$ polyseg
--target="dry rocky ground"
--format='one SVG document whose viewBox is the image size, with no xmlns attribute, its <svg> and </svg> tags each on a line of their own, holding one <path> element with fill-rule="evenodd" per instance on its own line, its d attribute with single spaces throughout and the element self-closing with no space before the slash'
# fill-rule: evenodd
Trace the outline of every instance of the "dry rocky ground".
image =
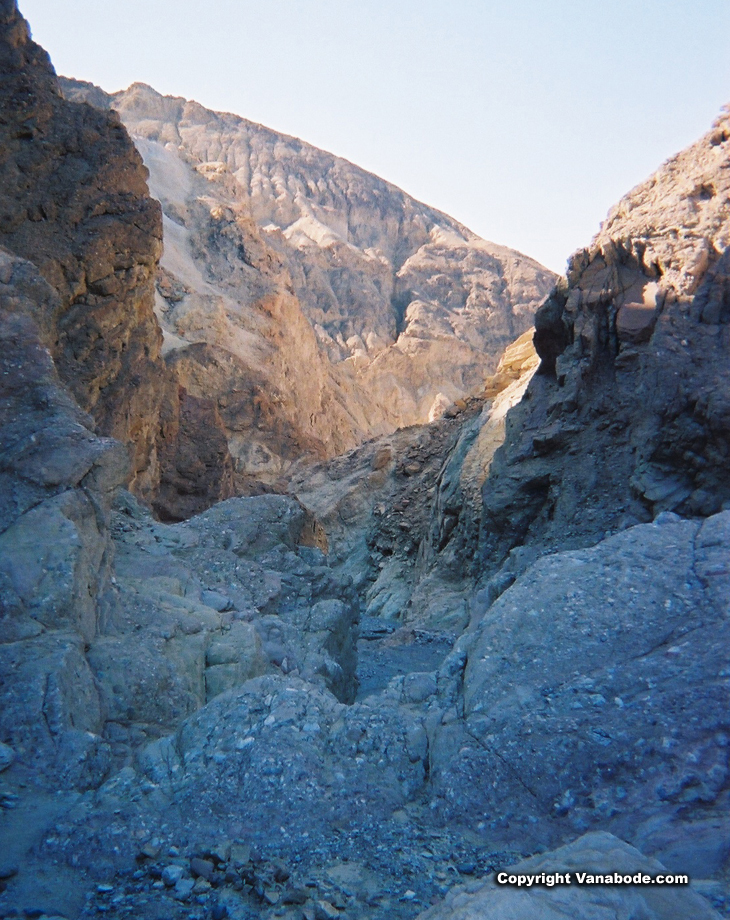
<svg viewBox="0 0 730 920">
<path fill-rule="evenodd" d="M 364 181 L 358 170 L 286 138 L 280 214 L 270 211 L 276 137 L 253 125 L 136 87 L 117 99 L 130 117 L 157 107 L 142 133 L 173 177 L 164 212 L 202 246 L 204 221 L 224 221 L 208 239 L 213 276 L 191 283 L 191 260 L 155 277 L 160 213 L 144 187 L 144 167 L 115 114 L 63 99 L 45 53 L 33 43 L 13 0 L 0 0 L 0 176 L 0 897 L 0 918 L 381 920 L 558 917 L 592 920 L 701 920 L 730 914 L 728 719 L 730 559 L 727 382 L 730 310 L 726 255 L 730 224 L 729 117 L 626 197 L 536 314 L 535 355 L 528 334 L 512 344 L 476 396 L 455 392 L 433 423 L 391 430 L 330 460 L 290 466 L 279 493 L 232 497 L 252 468 L 236 464 L 232 420 L 250 412 L 267 424 L 239 428 L 298 455 L 307 440 L 287 412 L 251 393 L 253 367 L 204 336 L 163 344 L 153 309 L 154 283 L 176 322 L 209 323 L 201 297 L 221 298 L 231 278 L 265 286 L 268 257 L 274 285 L 249 315 L 271 334 L 276 318 L 299 317 L 327 391 L 348 360 L 367 377 L 385 352 L 360 356 L 344 295 L 329 301 L 336 326 L 317 331 L 313 304 L 299 301 L 288 245 L 304 251 L 314 290 L 335 278 L 321 248 L 349 254 L 351 278 L 369 253 L 345 239 L 337 189 Z M 385 270 L 431 290 L 422 266 L 431 259 L 493 257 L 458 224 L 447 247 L 414 202 L 398 200 L 414 220 L 416 247 Z M 500 888 L 493 871 L 687 873 L 693 884 Z M 194 210 L 172 214 L 172 192 L 215 173 L 221 188 L 247 187 L 234 218 Z M 443 290 L 408 303 L 406 321 L 439 312 Z M 304 195 L 302 158 L 329 175 L 318 194 Z M 273 373 L 296 380 L 284 337 Z M 288 300 L 275 285 L 285 262 L 295 290 Z M 347 226 L 356 238 L 367 222 L 360 210 Z M 229 384 L 239 371 L 247 389 L 232 399 Z"/>
</svg>

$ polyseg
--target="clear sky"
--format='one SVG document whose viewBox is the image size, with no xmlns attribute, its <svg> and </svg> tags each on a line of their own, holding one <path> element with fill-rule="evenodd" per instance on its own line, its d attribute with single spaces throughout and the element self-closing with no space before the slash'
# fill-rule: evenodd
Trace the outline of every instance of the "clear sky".
<svg viewBox="0 0 730 920">
<path fill-rule="evenodd" d="M 730 0 L 450 0 L 220 0 L 18 0 L 36 39 L 49 51 L 58 73 L 88 80 L 111 92 L 142 80 L 163 93 L 189 97 L 212 109 L 231 111 L 334 152 L 395 183 L 414 196 L 450 214 L 487 239 L 515 247 L 561 272 L 572 250 L 589 242 L 610 206 L 669 157 L 705 132 L 730 96 Z"/>
</svg>

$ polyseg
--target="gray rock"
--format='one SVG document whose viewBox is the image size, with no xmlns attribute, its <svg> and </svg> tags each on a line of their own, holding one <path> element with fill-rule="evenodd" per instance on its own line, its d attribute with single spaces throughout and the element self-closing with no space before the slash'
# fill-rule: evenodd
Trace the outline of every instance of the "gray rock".
<svg viewBox="0 0 730 920">
<path fill-rule="evenodd" d="M 12 748 L 8 745 L 0 742 L 0 772 L 2 772 L 11 766 L 15 759 L 15 753 Z"/>
<path fill-rule="evenodd" d="M 464 707 L 468 745 L 450 730 L 432 745 L 432 781 L 443 791 L 459 789 L 449 809 L 454 817 L 474 811 L 500 816 L 512 823 L 511 840 L 530 839 L 537 827 L 607 828 L 632 840 L 642 838 L 651 852 L 669 860 L 672 869 L 692 861 L 693 838 L 716 841 L 718 855 L 730 837 L 730 826 L 722 803 L 726 781 L 727 740 L 721 726 L 730 700 L 727 685 L 716 676 L 727 671 L 730 637 L 727 613 L 730 572 L 730 512 L 724 512 L 703 523 L 666 516 L 651 525 L 638 525 L 589 549 L 545 556 L 502 595 L 475 626 L 464 674 Z"/>
<path fill-rule="evenodd" d="M 181 865 L 173 864 L 165 867 L 162 871 L 162 880 L 167 887 L 174 887 L 184 877 L 184 869 Z"/>
<path fill-rule="evenodd" d="M 233 609 L 233 603 L 230 598 L 218 592 L 207 589 L 201 592 L 201 602 L 206 605 L 220 612 Z"/>
<path fill-rule="evenodd" d="M 577 883 L 577 873 L 641 875 L 667 875 L 667 867 L 607 833 L 590 833 L 560 849 L 541 854 L 502 871 L 508 875 L 572 874 L 570 884 L 549 886 L 540 884 L 521 887 L 496 884 L 496 873 L 489 882 L 475 882 L 465 888 L 459 887 L 450 892 L 444 902 L 419 915 L 419 920 L 467 920 L 478 917 L 488 917 L 492 920 L 559 920 L 569 916 L 573 920 L 631 920 L 641 918 L 650 920 L 719 920 L 719 916 L 704 899 L 687 885 L 657 885 L 647 884 L 593 885 Z"/>
<path fill-rule="evenodd" d="M 173 890 L 173 896 L 176 900 L 185 901 L 189 899 L 195 887 L 195 880 L 188 878 L 181 878 L 176 883 Z"/>
</svg>

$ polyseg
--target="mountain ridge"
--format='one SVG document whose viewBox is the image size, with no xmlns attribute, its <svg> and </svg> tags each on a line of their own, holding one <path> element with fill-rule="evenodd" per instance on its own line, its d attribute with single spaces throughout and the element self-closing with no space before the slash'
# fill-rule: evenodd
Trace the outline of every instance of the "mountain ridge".
<svg viewBox="0 0 730 920">
<path fill-rule="evenodd" d="M 158 287 L 158 316 L 166 337 L 165 351 L 191 393 L 228 402 L 234 380 L 213 379 L 188 346 L 201 343 L 231 351 L 239 362 L 239 378 L 261 378 L 264 388 L 281 394 L 281 412 L 299 444 L 319 442 L 317 460 L 353 447 L 364 439 L 436 417 L 455 400 L 479 391 L 505 346 L 530 325 L 533 313 L 555 277 L 529 258 L 481 239 L 455 220 L 416 201 L 396 187 L 341 158 L 237 116 L 215 113 L 180 97 L 165 97 L 142 83 L 108 96 L 94 86 L 61 80 L 67 96 L 117 108 L 147 162 L 152 190 L 162 202 L 167 244 L 162 259 L 166 282 Z M 292 453 L 276 434 L 237 418 L 229 407 L 220 408 L 240 479 L 253 474 L 275 486 L 292 462 Z M 294 343 L 276 345 L 300 383 L 295 399 L 287 370 L 268 370 L 262 360 L 275 333 L 260 309 L 272 296 L 286 308 L 289 323 L 309 323 L 316 341 L 307 345 L 312 372 L 298 359 Z M 259 460 L 240 446 L 244 423 L 248 441 L 256 440 Z M 301 386 L 308 376 L 318 380 L 319 395 Z M 179 290 L 174 303 L 164 301 L 171 285 Z M 339 408 L 322 412 L 322 399 Z M 338 435 L 329 422 L 336 411 Z M 308 399 L 306 411 L 297 404 Z"/>
</svg>

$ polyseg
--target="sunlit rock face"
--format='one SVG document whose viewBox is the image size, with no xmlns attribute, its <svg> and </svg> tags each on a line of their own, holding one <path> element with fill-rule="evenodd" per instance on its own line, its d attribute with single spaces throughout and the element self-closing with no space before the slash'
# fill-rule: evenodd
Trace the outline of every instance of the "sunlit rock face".
<svg viewBox="0 0 730 920">
<path fill-rule="evenodd" d="M 533 261 L 509 249 L 487 243 L 449 217 L 414 200 L 390 184 L 333 155 L 233 115 L 215 113 L 178 97 L 163 97 L 142 83 L 108 97 L 86 83 L 63 81 L 66 96 L 116 108 L 150 169 L 150 188 L 163 205 L 165 247 L 158 287 L 157 312 L 165 334 L 164 354 L 189 394 L 217 398 L 242 489 L 255 479 L 275 486 L 297 457 L 329 458 L 372 436 L 439 417 L 452 402 L 479 389 L 509 342 L 531 325 L 534 311 L 551 287 L 553 275 Z"/>
</svg>

